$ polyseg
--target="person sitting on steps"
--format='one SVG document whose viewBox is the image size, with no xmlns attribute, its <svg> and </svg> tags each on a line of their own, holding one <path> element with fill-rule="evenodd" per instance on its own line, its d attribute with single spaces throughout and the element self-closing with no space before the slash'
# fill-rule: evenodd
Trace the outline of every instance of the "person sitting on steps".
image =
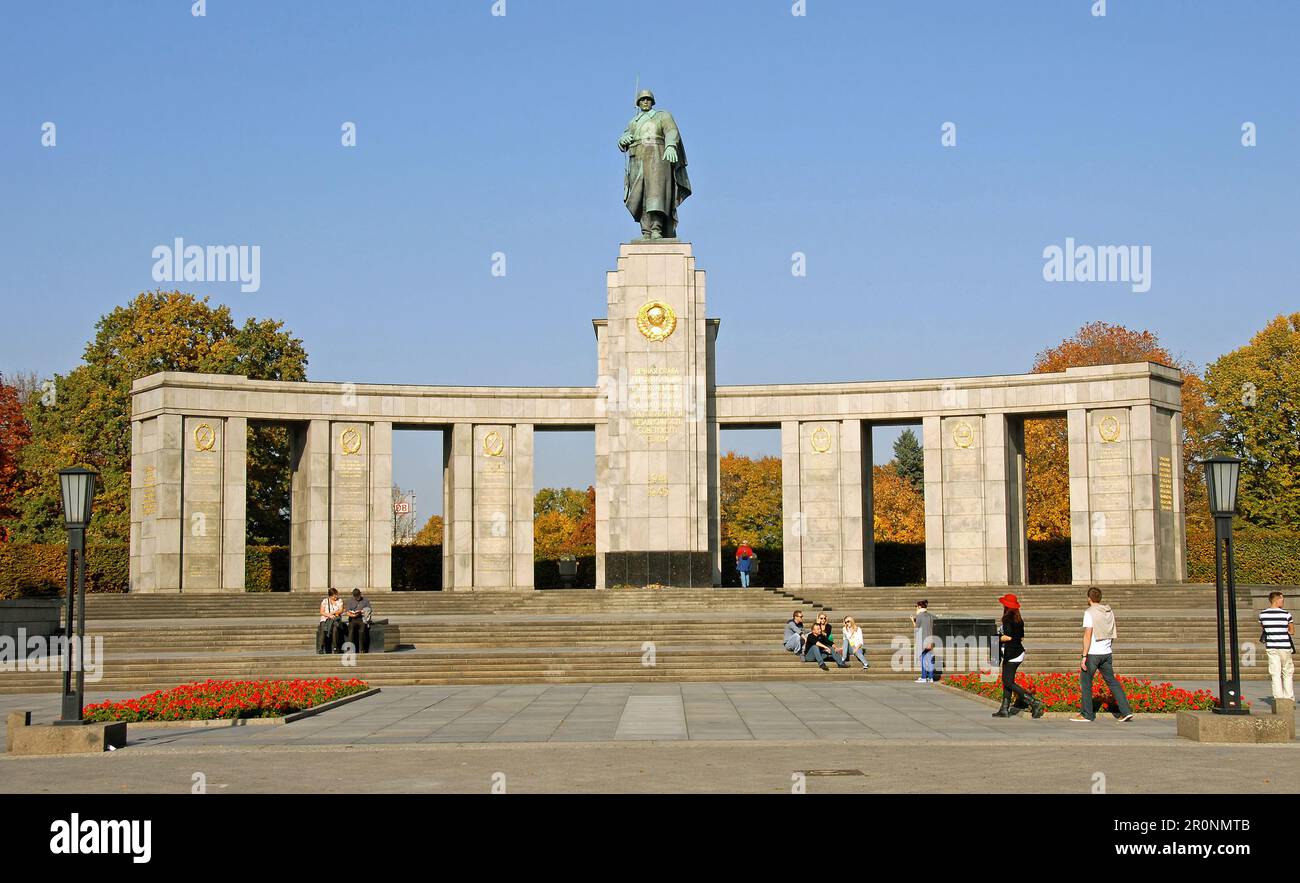
<svg viewBox="0 0 1300 883">
<path fill-rule="evenodd" d="M 329 588 L 327 596 L 320 602 L 320 620 L 318 624 L 316 647 L 317 654 L 329 653 L 332 649 L 336 652 L 342 652 L 337 632 L 342 628 L 340 620 L 343 609 L 343 602 L 335 588 Z"/>
<path fill-rule="evenodd" d="M 839 668 L 847 667 L 847 664 L 832 645 L 828 644 L 820 624 L 814 624 L 812 631 L 805 639 L 803 659 L 807 661 L 815 661 L 822 670 L 829 670 L 825 662 L 825 658 L 828 654 L 836 663 Z"/>
</svg>

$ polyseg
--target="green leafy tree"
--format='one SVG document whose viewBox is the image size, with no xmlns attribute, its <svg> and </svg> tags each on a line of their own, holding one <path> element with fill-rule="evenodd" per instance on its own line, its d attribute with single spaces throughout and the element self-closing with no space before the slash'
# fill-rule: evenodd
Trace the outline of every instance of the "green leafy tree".
<svg viewBox="0 0 1300 883">
<path fill-rule="evenodd" d="M 60 541 L 62 533 L 57 472 L 66 465 L 83 465 L 97 469 L 101 475 L 94 525 L 96 539 L 124 542 L 129 538 L 131 384 L 137 379 L 162 370 L 244 375 L 257 379 L 304 381 L 307 356 L 300 339 L 283 330 L 280 321 L 248 319 L 241 327 L 233 322 L 229 309 L 178 291 L 145 292 L 100 319 L 80 365 L 66 375 L 56 376 L 53 403 L 33 395 L 24 409 L 33 434 L 18 460 L 21 473 L 14 538 L 34 542 Z M 286 516 L 289 507 L 288 438 L 284 428 L 266 426 L 250 430 L 248 442 L 248 536 L 252 542 L 288 543 Z"/>
<path fill-rule="evenodd" d="M 914 431 L 908 427 L 895 441 L 893 447 L 894 457 L 891 465 L 898 476 L 908 481 L 918 493 L 923 492 L 924 478 L 924 455 L 922 447 Z"/>
<path fill-rule="evenodd" d="M 1300 312 L 1278 316 L 1252 337 L 1250 343 L 1221 357 L 1206 370 L 1207 392 L 1218 418 L 1212 440 L 1218 449 L 1235 454 L 1243 460 L 1238 493 L 1239 512 L 1246 521 L 1259 526 L 1300 530 Z"/>
</svg>

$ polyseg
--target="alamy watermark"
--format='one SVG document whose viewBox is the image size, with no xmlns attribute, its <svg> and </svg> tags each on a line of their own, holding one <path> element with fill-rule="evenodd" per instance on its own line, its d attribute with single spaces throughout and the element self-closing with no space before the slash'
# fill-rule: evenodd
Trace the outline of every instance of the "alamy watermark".
<svg viewBox="0 0 1300 883">
<path fill-rule="evenodd" d="M 239 281 L 241 292 L 252 293 L 260 290 L 260 245 L 185 245 L 183 238 L 177 236 L 171 245 L 162 244 L 154 247 L 151 254 L 155 261 L 151 277 L 158 282 L 214 282 Z"/>
<path fill-rule="evenodd" d="M 52 636 L 28 635 L 26 629 L 19 627 L 16 637 L 7 635 L 0 636 L 0 672 L 40 672 L 69 670 L 73 672 L 84 670 L 86 682 L 94 683 L 102 679 L 103 635 L 68 638 L 61 635 Z M 71 663 L 68 667 L 68 649 L 71 649 Z"/>
<path fill-rule="evenodd" d="M 1072 237 L 1066 237 L 1064 248 L 1055 244 L 1047 246 L 1042 253 L 1045 262 L 1042 272 L 1044 280 L 1051 282 L 1130 282 L 1134 293 L 1145 293 L 1151 289 L 1152 258 L 1150 245 L 1105 245 L 1099 246 L 1077 245 Z"/>
</svg>

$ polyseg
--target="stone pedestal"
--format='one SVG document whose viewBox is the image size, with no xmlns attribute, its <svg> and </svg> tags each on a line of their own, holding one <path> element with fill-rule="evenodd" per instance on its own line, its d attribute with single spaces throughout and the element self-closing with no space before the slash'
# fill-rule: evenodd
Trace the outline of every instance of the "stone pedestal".
<svg viewBox="0 0 1300 883">
<path fill-rule="evenodd" d="M 99 753 L 126 745 L 127 724 L 123 722 L 101 723 L 86 723 L 78 725 L 30 725 L 30 712 L 18 711 L 9 713 L 7 720 L 7 752 L 14 756 L 57 755 L 87 753 Z"/>
<path fill-rule="evenodd" d="M 1294 740 L 1294 718 L 1283 715 L 1258 714 L 1242 715 L 1222 715 L 1207 711 L 1179 711 L 1176 716 L 1178 736 L 1196 741 L 1241 744 L 1264 743 L 1286 743 Z"/>
<path fill-rule="evenodd" d="M 712 411 L 713 355 L 718 323 L 705 317 L 705 273 L 696 270 L 690 244 L 678 242 L 622 244 L 616 270 L 608 274 L 608 320 L 596 323 L 599 358 L 598 386 L 605 425 L 598 433 L 598 549 L 602 555 L 603 585 L 638 585 L 711 586 L 719 580 L 715 506 L 709 489 L 716 485 L 717 440 L 716 417 Z"/>
</svg>

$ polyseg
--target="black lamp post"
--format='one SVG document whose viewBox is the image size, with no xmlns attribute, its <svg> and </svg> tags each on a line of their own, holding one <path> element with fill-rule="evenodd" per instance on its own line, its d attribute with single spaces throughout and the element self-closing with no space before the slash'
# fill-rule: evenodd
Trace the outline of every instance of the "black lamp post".
<svg viewBox="0 0 1300 883">
<path fill-rule="evenodd" d="M 86 468 L 76 467 L 60 470 L 61 495 L 68 540 L 67 565 L 67 613 L 65 634 L 62 712 L 59 724 L 83 724 L 85 662 L 84 658 L 85 606 L 85 531 L 92 517 L 92 506 L 96 488 L 97 473 Z M 75 693 L 72 678 L 74 643 L 77 647 Z M 74 622 L 74 598 L 77 600 L 76 618 Z"/>
<path fill-rule="evenodd" d="M 1215 563 L 1216 605 L 1218 632 L 1219 702 L 1212 710 L 1217 714 L 1241 715 L 1250 713 L 1242 704 L 1240 685 L 1241 681 L 1238 647 L 1235 572 L 1232 531 L 1241 461 L 1237 458 L 1217 456 L 1204 461 L 1209 506 L 1215 521 Z M 1225 605 L 1227 609 L 1227 627 L 1225 640 Z M 1229 678 L 1229 659 L 1231 670 Z"/>
</svg>

